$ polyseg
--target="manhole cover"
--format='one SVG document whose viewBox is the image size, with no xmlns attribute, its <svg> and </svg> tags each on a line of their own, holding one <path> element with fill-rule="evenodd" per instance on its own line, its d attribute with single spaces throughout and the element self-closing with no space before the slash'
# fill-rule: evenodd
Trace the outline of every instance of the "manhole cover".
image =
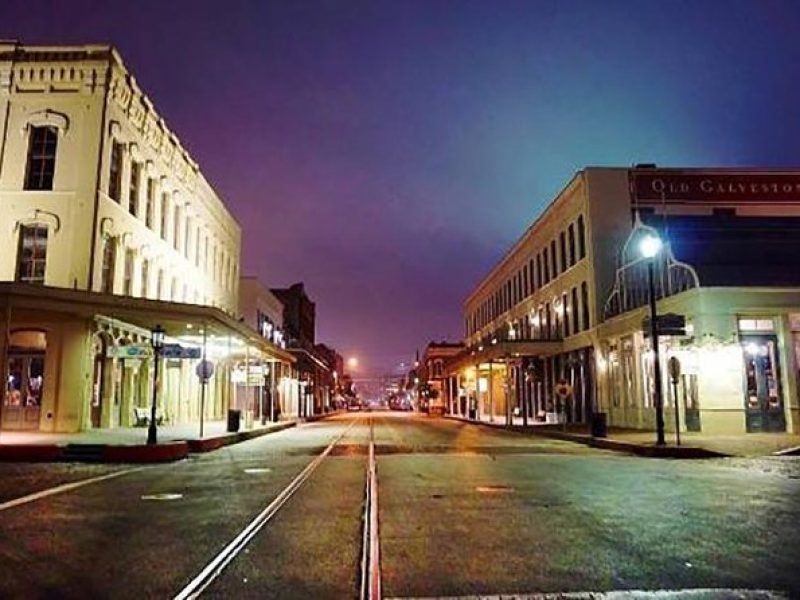
<svg viewBox="0 0 800 600">
<path fill-rule="evenodd" d="M 498 494 L 507 493 L 513 493 L 515 489 L 509 486 L 495 485 L 486 485 L 484 486 L 478 486 L 475 488 L 477 492 L 484 493 L 494 493 Z"/>
<path fill-rule="evenodd" d="M 248 474 L 259 474 L 268 473 L 272 471 L 272 469 L 270 468 L 260 468 L 256 467 L 254 468 L 248 468 L 244 469 L 244 472 Z"/>
<path fill-rule="evenodd" d="M 141 500 L 150 501 L 170 501 L 177 500 L 183 498 L 183 494 L 177 493 L 159 493 L 146 495 L 141 496 Z"/>
</svg>

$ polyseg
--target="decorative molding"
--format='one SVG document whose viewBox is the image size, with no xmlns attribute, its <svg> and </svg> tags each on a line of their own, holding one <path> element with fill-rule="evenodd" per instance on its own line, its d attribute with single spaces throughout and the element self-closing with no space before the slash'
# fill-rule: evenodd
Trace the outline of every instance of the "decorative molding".
<svg viewBox="0 0 800 600">
<path fill-rule="evenodd" d="M 42 218 L 43 216 L 48 217 L 52 221 L 54 232 L 54 234 L 59 232 L 61 228 L 61 218 L 55 213 L 37 208 L 34 211 L 34 216 L 17 220 L 14 226 L 15 233 L 21 226 L 43 223 L 50 226 L 48 220 Z"/>
<path fill-rule="evenodd" d="M 114 230 L 108 231 L 106 229 L 106 224 L 110 224 L 110 228 L 114 228 L 114 218 L 106 216 L 102 218 L 99 225 L 100 236 L 104 239 L 114 238 L 112 231 Z"/>
<path fill-rule="evenodd" d="M 39 110 L 28 115 L 22 129 L 23 134 L 27 133 L 28 129 L 32 127 L 49 126 L 57 127 L 60 135 L 65 135 L 69 129 L 70 123 L 69 117 L 63 113 L 49 109 Z"/>
</svg>

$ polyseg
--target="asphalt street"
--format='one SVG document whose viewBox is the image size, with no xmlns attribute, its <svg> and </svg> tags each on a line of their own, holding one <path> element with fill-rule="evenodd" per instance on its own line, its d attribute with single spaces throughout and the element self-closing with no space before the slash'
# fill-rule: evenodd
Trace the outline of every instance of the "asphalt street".
<svg viewBox="0 0 800 600">
<path fill-rule="evenodd" d="M 368 445 L 374 440 L 377 466 L 380 578 L 384 598 L 441 597 L 583 591 L 736 589 L 777 591 L 787 597 L 800 597 L 800 459 L 790 458 L 684 461 L 631 457 L 569 443 L 418 415 L 377 412 L 345 414 L 259 438 L 177 463 L 133 469 L 129 466 L 0 464 L 0 598 L 164 598 L 200 596 L 214 598 L 358 598 L 362 575 L 363 529 Z M 50 490 L 56 493 L 9 505 L 9 501 Z M 87 482 L 71 490 L 57 487 L 74 482 Z"/>
</svg>

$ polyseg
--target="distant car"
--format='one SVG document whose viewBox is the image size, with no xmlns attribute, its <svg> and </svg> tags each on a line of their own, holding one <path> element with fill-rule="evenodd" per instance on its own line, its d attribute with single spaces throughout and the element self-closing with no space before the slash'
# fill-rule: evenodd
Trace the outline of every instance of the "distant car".
<svg viewBox="0 0 800 600">
<path fill-rule="evenodd" d="M 347 410 L 350 411 L 360 411 L 362 407 L 360 401 L 356 398 L 352 398 L 348 400 L 347 405 Z"/>
</svg>

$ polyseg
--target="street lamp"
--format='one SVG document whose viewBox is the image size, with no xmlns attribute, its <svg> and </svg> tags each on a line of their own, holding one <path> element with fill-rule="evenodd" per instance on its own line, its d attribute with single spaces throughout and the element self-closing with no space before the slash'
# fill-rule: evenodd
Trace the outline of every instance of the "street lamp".
<svg viewBox="0 0 800 600">
<path fill-rule="evenodd" d="M 654 279 L 654 264 L 663 244 L 660 238 L 656 235 L 648 234 L 640 241 L 639 248 L 642 255 L 647 260 L 650 319 L 650 334 L 653 353 L 653 362 L 654 378 L 657 439 L 656 443 L 659 447 L 665 445 L 665 439 L 663 407 L 663 396 L 659 355 L 659 348 L 655 284 Z"/>
<path fill-rule="evenodd" d="M 165 331 L 159 323 L 151 332 L 151 344 L 153 349 L 154 361 L 151 412 L 148 430 L 147 445 L 153 445 L 157 444 L 156 411 L 157 395 L 159 358 L 162 352 L 164 344 Z"/>
</svg>

